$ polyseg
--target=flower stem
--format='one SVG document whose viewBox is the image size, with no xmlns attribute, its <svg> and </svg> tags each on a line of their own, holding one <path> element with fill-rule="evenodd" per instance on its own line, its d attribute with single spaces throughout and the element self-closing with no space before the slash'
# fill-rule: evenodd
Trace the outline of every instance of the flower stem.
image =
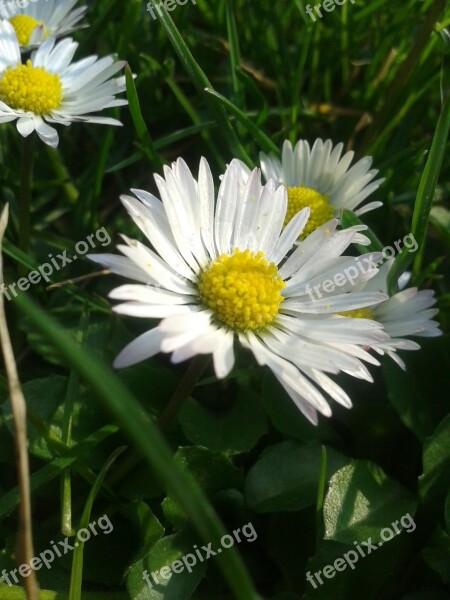
<svg viewBox="0 0 450 600">
<path fill-rule="evenodd" d="M 182 405 L 187 399 L 205 370 L 210 361 L 210 355 L 198 355 L 192 359 L 179 385 L 157 422 L 158 427 L 160 431 L 164 431 L 177 414 Z"/>
<path fill-rule="evenodd" d="M 182 405 L 188 398 L 210 361 L 210 355 L 199 355 L 193 358 L 177 388 L 157 421 L 157 426 L 162 433 L 172 421 L 177 414 Z M 116 470 L 113 475 L 109 477 L 108 484 L 111 486 L 115 486 L 131 471 L 142 461 L 141 453 L 131 450 L 120 465 Z"/>
<path fill-rule="evenodd" d="M 33 163 L 33 154 L 32 150 L 33 144 L 33 138 L 30 136 L 24 138 L 22 146 L 21 169 L 21 184 L 19 200 L 19 247 L 24 253 L 28 252 L 30 233 L 30 198 Z"/>
</svg>

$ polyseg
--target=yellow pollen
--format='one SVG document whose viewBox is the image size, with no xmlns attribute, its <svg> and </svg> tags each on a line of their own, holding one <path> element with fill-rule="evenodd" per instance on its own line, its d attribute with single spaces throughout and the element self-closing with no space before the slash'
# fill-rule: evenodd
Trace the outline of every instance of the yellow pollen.
<svg viewBox="0 0 450 600">
<path fill-rule="evenodd" d="M 288 206 L 284 224 L 285 225 L 302 209 L 309 206 L 311 210 L 307 224 L 302 233 L 302 237 L 307 236 L 334 216 L 334 208 L 328 201 L 328 196 L 321 194 L 312 188 L 300 187 L 288 187 Z"/>
<path fill-rule="evenodd" d="M 235 331 L 258 330 L 271 323 L 278 313 L 279 307 L 283 297 L 280 290 L 286 286 L 275 264 L 266 260 L 262 252 L 252 252 L 247 249 L 243 251 L 235 249 L 232 254 L 222 254 L 203 271 L 199 277 L 198 288 L 203 304 L 214 311 L 219 321 Z"/>
<path fill-rule="evenodd" d="M 373 314 L 371 309 L 369 308 L 359 308 L 361 309 L 357 309 L 341 312 L 335 313 L 346 317 L 357 318 L 369 319 L 373 319 Z"/>
<path fill-rule="evenodd" d="M 9 21 L 12 25 L 15 31 L 20 45 L 25 46 L 29 44 L 30 38 L 31 35 L 36 26 L 42 25 L 44 32 L 44 39 L 48 37 L 48 32 L 43 22 L 37 20 L 31 16 L 27 15 L 18 14 L 9 19 Z"/>
<path fill-rule="evenodd" d="M 58 75 L 50 73 L 42 67 L 33 67 L 29 59 L 26 64 L 19 64 L 15 67 L 8 66 L 3 73 L 0 80 L 0 99 L 13 109 L 28 111 L 32 112 L 37 115 L 43 115 L 59 107 L 62 99 L 62 86 Z"/>
</svg>

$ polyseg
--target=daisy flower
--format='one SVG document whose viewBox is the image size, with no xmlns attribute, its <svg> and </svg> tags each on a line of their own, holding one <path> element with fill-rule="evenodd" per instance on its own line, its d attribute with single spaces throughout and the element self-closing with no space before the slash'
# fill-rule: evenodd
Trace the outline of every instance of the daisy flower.
<svg viewBox="0 0 450 600">
<path fill-rule="evenodd" d="M 438 312 L 438 308 L 432 308 L 436 302 L 433 290 L 419 290 L 415 287 L 405 288 L 411 275 L 406 273 L 399 280 L 400 291 L 379 304 L 343 314 L 349 317 L 353 316 L 375 320 L 382 324 L 386 333 L 390 336 L 389 340 L 371 346 L 380 355 L 386 354 L 391 358 L 405 371 L 405 365 L 402 359 L 396 354 L 397 350 L 420 350 L 420 345 L 407 337 L 435 337 L 442 334 L 438 322 L 432 319 Z M 382 266 L 377 273 L 371 280 L 356 286 L 355 291 L 359 293 L 364 292 L 373 292 L 388 293 L 387 284 L 388 273 L 393 263 L 392 259 L 388 260 Z"/>
<path fill-rule="evenodd" d="M 11 3 L 12 9 L 9 5 L 0 7 L 0 17 L 8 19 L 15 31 L 22 50 L 26 51 L 31 47 L 39 46 L 47 37 L 58 37 L 66 35 L 76 29 L 76 24 L 82 19 L 88 7 L 83 6 L 72 10 L 79 0 L 32 0 L 23 7 L 19 7 L 19 2 Z"/>
<path fill-rule="evenodd" d="M 317 139 L 312 148 L 306 140 L 299 140 L 294 148 L 288 140 L 284 142 L 281 161 L 274 155 L 260 154 L 261 170 L 267 182 L 271 178 L 288 189 L 288 208 L 286 212 L 285 225 L 300 210 L 307 206 L 311 209 L 310 218 L 303 234 L 307 235 L 333 217 L 339 218 L 340 212 L 344 209 L 352 211 L 359 216 L 382 205 L 382 202 L 372 202 L 358 208 L 365 199 L 379 187 L 384 179 L 373 180 L 379 171 L 370 169 L 373 160 L 369 157 L 363 158 L 350 168 L 355 152 L 349 151 L 342 156 L 343 144 L 341 143 L 333 147 L 331 140 L 324 141 Z M 365 225 L 351 228 L 358 233 L 353 242 L 367 246 L 371 241 L 358 231 L 364 231 Z"/>
<path fill-rule="evenodd" d="M 115 95 L 125 90 L 125 77 L 111 78 L 127 64 L 110 56 L 100 59 L 96 56 L 90 56 L 80 61 L 71 62 L 78 44 L 68 37 L 56 43 L 54 38 L 48 38 L 31 56 L 24 65 L 21 61 L 20 48 L 13 26 L 5 20 L 0 25 L 0 123 L 17 120 L 17 129 L 24 138 L 36 131 L 41 140 L 51 146 L 56 147 L 59 141 L 57 131 L 48 123 L 65 125 L 69 125 L 73 122 L 87 122 L 114 125 L 121 125 L 120 121 L 106 117 L 93 116 L 89 113 L 127 104 L 125 99 L 116 99 Z"/>
<path fill-rule="evenodd" d="M 197 181 L 181 158 L 170 168 L 165 166 L 164 177 L 154 176 L 162 200 L 145 191 L 132 190 L 136 197 L 121 196 L 122 203 L 152 247 L 122 235 L 125 244 L 117 246 L 123 256 L 111 254 L 90 255 L 91 259 L 114 272 L 137 282 L 120 286 L 110 292 L 110 298 L 123 302 L 113 309 L 120 314 L 161 321 L 129 344 L 117 357 L 114 367 L 121 368 L 140 362 L 160 352 L 172 353 L 171 362 L 178 363 L 199 354 L 212 354 L 216 376 L 223 379 L 232 369 L 235 361 L 233 347 L 236 340 L 252 352 L 259 364 L 268 366 L 298 407 L 313 423 L 317 423 L 317 411 L 329 417 L 331 413 L 325 394 L 347 407 L 351 406 L 350 397 L 328 376 L 342 371 L 356 377 L 373 381 L 363 361 L 379 364 L 362 347 L 388 339 L 380 324 L 364 319 L 347 319 L 333 315 L 339 311 L 367 307 L 387 297 L 379 293 L 341 293 L 313 302 L 307 295 L 307 285 L 354 262 L 355 258 L 341 255 L 353 240 L 354 231 L 335 231 L 338 220 L 331 220 L 302 241 L 291 255 L 287 256 L 308 221 L 309 208 L 302 209 L 283 229 L 288 203 L 286 189 L 270 180 L 263 188 L 259 169 L 255 169 L 244 183 L 239 162 L 233 160 L 222 180 L 216 202 L 212 175 L 206 159 L 201 159 Z M 360 275 L 361 280 L 375 275 L 376 269 Z"/>
</svg>

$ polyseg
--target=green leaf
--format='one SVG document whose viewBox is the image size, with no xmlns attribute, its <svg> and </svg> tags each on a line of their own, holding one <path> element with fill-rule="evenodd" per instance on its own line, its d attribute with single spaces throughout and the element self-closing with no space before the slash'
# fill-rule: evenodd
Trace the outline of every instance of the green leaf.
<svg viewBox="0 0 450 600">
<path fill-rule="evenodd" d="M 295 511 L 316 503 L 321 471 L 321 446 L 317 443 L 313 442 L 302 445 L 292 441 L 288 441 L 266 448 L 249 471 L 245 482 L 244 491 L 247 502 L 252 509 L 258 512 Z M 346 458 L 331 449 L 327 449 L 328 458 L 327 465 L 327 479 L 347 462 Z"/>
<path fill-rule="evenodd" d="M 259 128 L 254 122 L 229 100 L 219 93 L 214 90 L 209 88 L 205 88 L 206 92 L 221 102 L 234 117 L 243 125 L 258 144 L 263 151 L 271 153 L 279 154 L 279 149 Z"/>
<path fill-rule="evenodd" d="M 138 138 L 140 145 L 155 168 L 159 168 L 162 163 L 160 158 L 155 151 L 152 140 L 142 115 L 138 96 L 134 81 L 133 75 L 129 65 L 126 65 L 125 71 L 126 83 L 126 88 L 130 112 Z"/>
<path fill-rule="evenodd" d="M 218 492 L 230 488 L 239 488 L 242 484 L 242 473 L 240 469 L 236 468 L 228 458 L 221 454 L 212 452 L 205 448 L 199 447 L 182 447 L 177 450 L 173 460 L 175 464 L 179 465 L 182 469 L 189 472 L 195 479 L 207 496 L 211 498 Z M 162 504 L 163 511 L 166 517 L 178 530 L 187 524 L 187 517 L 177 501 L 169 494 Z"/>
<path fill-rule="evenodd" d="M 321 419 L 316 427 L 312 426 L 305 418 L 273 375 L 272 373 L 266 372 L 264 376 L 262 390 L 264 406 L 275 428 L 280 432 L 290 437 L 303 441 L 319 440 L 324 441 L 330 441 L 336 438 L 336 435 L 332 428 L 328 419 Z"/>
<path fill-rule="evenodd" d="M 161 539 L 165 532 L 164 528 L 147 504 L 143 502 L 132 502 L 123 507 L 123 513 L 128 517 L 131 522 L 141 533 L 142 547 L 138 553 L 138 557 L 140 558 L 144 555 L 153 547 L 155 543 Z"/>
<path fill-rule="evenodd" d="M 423 473 L 419 478 L 419 494 L 422 502 L 434 506 L 441 506 L 450 487 L 450 414 L 441 422 L 434 433 L 425 441 L 423 453 Z"/>
<path fill-rule="evenodd" d="M 443 592 L 442 590 L 427 588 L 419 591 L 413 592 L 406 595 L 401 598 L 401 600 L 448 600 L 448 596 L 447 592 Z"/>
<path fill-rule="evenodd" d="M 228 406 L 226 412 L 217 413 L 193 399 L 188 400 L 180 412 L 179 419 L 185 435 L 193 444 L 204 446 L 213 451 L 234 454 L 249 451 L 267 431 L 267 418 L 257 394 L 248 387 L 240 387 L 231 406 Z"/>
<path fill-rule="evenodd" d="M 448 401 L 442 391 L 447 385 L 448 378 L 446 372 L 442 369 L 441 361 L 450 360 L 450 354 L 449 339 L 443 338 L 428 340 L 423 338 L 420 342 L 422 349 L 417 352 L 404 352 L 402 356 L 406 365 L 406 371 L 401 370 L 394 362 L 389 359 L 384 360 L 382 364 L 382 370 L 390 402 L 400 417 L 404 425 L 413 431 L 422 442 L 426 436 L 431 435 L 448 411 Z M 433 403 L 428 399 L 433 397 Z"/>
<path fill-rule="evenodd" d="M 22 389 L 26 400 L 28 411 L 32 411 L 46 424 L 48 424 L 49 432 L 58 438 L 62 437 L 62 422 L 64 409 L 63 407 L 65 394 L 67 387 L 67 378 L 58 375 L 54 375 L 50 377 L 28 381 L 23 384 Z M 28 429 L 29 449 L 31 453 L 38 457 L 46 459 L 53 458 L 54 454 L 48 444 L 48 436 L 45 436 L 32 425 L 29 425 Z M 10 405 L 8 401 L 2 408 L 6 421 L 9 425 L 11 418 Z"/>
<path fill-rule="evenodd" d="M 423 556 L 426 563 L 435 571 L 439 574 L 444 583 L 449 584 L 450 582 L 450 536 L 439 528 L 433 533 L 430 543 L 423 551 Z"/>
<path fill-rule="evenodd" d="M 183 508 L 204 541 L 214 543 L 220 539 L 226 532 L 201 491 L 191 476 L 173 463 L 170 448 L 157 430 L 155 425 L 113 371 L 105 366 L 101 360 L 87 348 L 82 347 L 68 338 L 57 322 L 40 310 L 28 296 L 21 294 L 14 301 L 18 308 L 28 316 L 40 332 L 47 336 L 48 340 L 56 346 L 72 368 L 79 372 L 81 378 L 88 382 L 96 393 L 95 398 L 102 402 L 114 415 L 130 438 L 133 444 L 141 453 L 150 466 L 155 469 L 170 491 Z M 231 548 L 229 552 L 223 553 L 216 559 L 226 579 L 237 598 L 244 600 L 255 600 L 260 597 L 255 591 L 243 564 L 235 549 Z"/>
<path fill-rule="evenodd" d="M 399 574 L 407 571 L 411 560 L 411 544 L 407 537 L 401 535 L 396 537 L 381 547 L 367 548 L 364 544 L 360 544 L 362 555 L 354 544 L 349 545 L 330 541 L 322 541 L 318 546 L 315 554 L 308 562 L 304 570 L 306 574 L 310 574 L 310 579 L 305 579 L 306 590 L 302 600 L 348 600 L 352 599 L 379 600 L 386 597 L 386 590 L 389 590 L 391 599 L 398 598 L 398 592 L 402 584 L 399 580 Z"/>
<path fill-rule="evenodd" d="M 126 584 L 131 600 L 189 600 L 206 572 L 206 563 L 199 560 L 193 548 L 196 540 L 192 535 L 182 532 L 175 535 L 165 537 L 156 543 L 143 559 L 134 564 L 126 578 Z M 149 583 L 144 579 L 144 572 L 148 575 Z"/>
<path fill-rule="evenodd" d="M 342 468 L 331 478 L 324 505 L 325 539 L 351 544 L 364 541 L 371 537 L 374 543 L 382 542 L 381 531 L 386 528 L 392 528 L 392 524 L 408 514 L 413 516 L 417 505 L 410 493 L 399 484 L 391 479 L 376 465 L 367 461 L 357 460 Z M 412 529 L 412 525 L 405 518 L 405 527 Z M 398 524 L 399 529 L 403 528 Z"/>
</svg>

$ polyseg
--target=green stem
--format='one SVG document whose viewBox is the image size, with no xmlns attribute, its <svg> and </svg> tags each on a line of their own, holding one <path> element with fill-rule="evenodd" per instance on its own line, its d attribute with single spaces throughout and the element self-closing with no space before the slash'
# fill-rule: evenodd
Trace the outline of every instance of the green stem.
<svg viewBox="0 0 450 600">
<path fill-rule="evenodd" d="M 162 433 L 174 419 L 182 405 L 188 398 L 193 390 L 210 361 L 210 355 L 197 355 L 191 362 L 177 388 L 157 421 L 157 426 Z M 142 455 L 133 449 L 125 458 L 120 466 L 115 470 L 114 475 L 109 478 L 108 484 L 113 487 L 119 482 L 142 461 Z"/>
<path fill-rule="evenodd" d="M 22 146 L 21 169 L 21 183 L 19 201 L 19 247 L 24 253 L 28 252 L 30 233 L 30 208 L 31 186 L 33 163 L 33 155 L 32 151 L 33 141 L 33 137 L 29 136 L 24 138 Z"/>
<path fill-rule="evenodd" d="M 190 363 L 177 389 L 167 405 L 165 409 L 158 419 L 157 424 L 160 431 L 164 431 L 177 414 L 182 405 L 188 398 L 210 361 L 210 355 L 197 355 Z"/>
</svg>

